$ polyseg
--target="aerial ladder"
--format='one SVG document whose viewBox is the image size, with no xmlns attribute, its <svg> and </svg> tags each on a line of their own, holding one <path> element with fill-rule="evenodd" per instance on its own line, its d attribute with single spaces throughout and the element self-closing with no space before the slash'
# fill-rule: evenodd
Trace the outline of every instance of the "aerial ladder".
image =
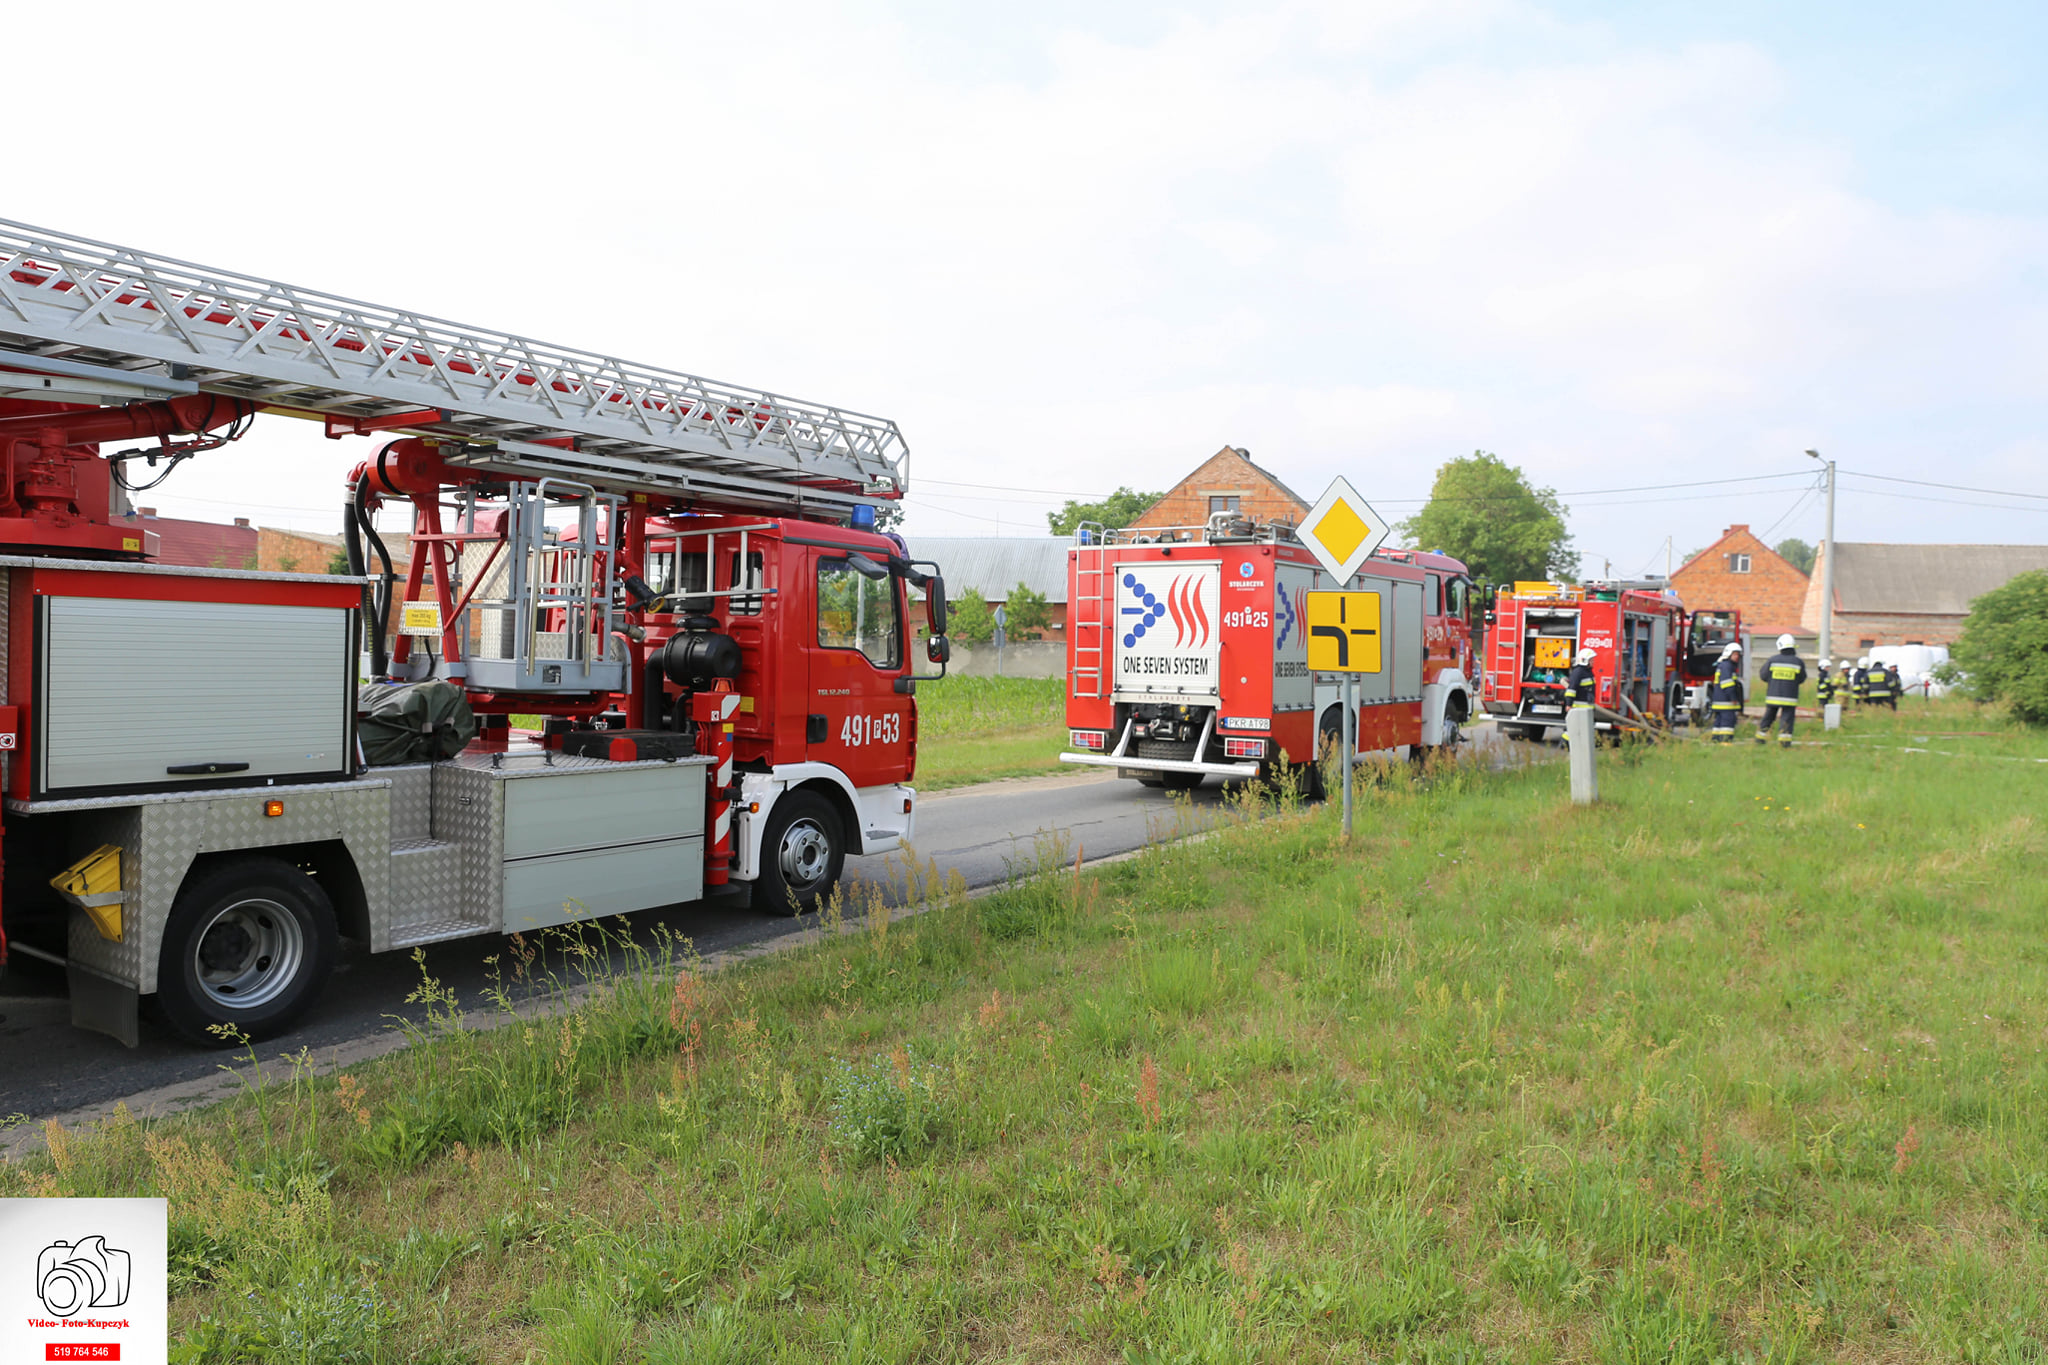
<svg viewBox="0 0 2048 1365">
<path fill-rule="evenodd" d="M 561 921 L 544 903 L 568 874 L 539 863 L 680 839 L 673 811 L 650 823 L 632 812 L 671 778 L 617 776 L 676 761 L 677 750 L 566 743 L 578 731 L 685 732 L 684 756 L 701 765 L 701 877 L 676 878 L 674 856 L 642 858 L 636 872 L 584 872 L 640 885 L 611 909 L 686 901 L 737 880 L 771 909 L 809 909 L 828 893 L 846 853 L 886 851 L 909 836 L 916 734 L 906 589 L 921 586 L 935 599 L 927 658 L 944 666 L 943 585 L 899 538 L 875 532 L 875 511 L 907 493 L 907 448 L 893 421 L 0 219 L 0 565 L 8 607 L 39 622 L 5 660 L 0 722 L 8 823 L 77 824 L 64 848 L 119 827 L 131 868 L 272 848 L 302 875 L 298 957 L 338 925 L 380 948 Z M 223 1022 L 274 1033 L 305 1007 L 319 972 L 278 978 L 283 952 L 234 900 L 194 909 L 186 883 L 152 876 L 91 892 L 84 866 L 16 868 L 9 859 L 4 926 L 14 930 L 46 880 L 63 895 L 68 931 L 22 950 L 65 963 L 79 1023 L 132 1039 L 134 998 L 160 994 L 186 1034 Z M 349 477 L 343 516 L 350 576 L 284 575 L 152 565 L 149 534 L 113 514 L 115 488 L 241 437 L 266 413 L 319 420 L 327 436 L 383 439 Z M 323 688 L 325 662 L 291 683 L 309 650 L 305 612 L 330 614 L 347 639 L 346 717 L 301 704 L 292 723 L 322 728 L 317 745 L 281 733 L 250 740 L 247 714 L 220 710 L 204 646 L 136 673 L 136 706 L 177 720 L 116 735 L 77 711 L 99 674 L 79 655 L 95 629 L 151 630 L 185 612 L 159 649 L 171 656 L 215 631 L 219 649 L 262 648 L 294 698 Z M 384 812 L 390 841 L 284 839 L 278 824 L 242 849 L 164 849 L 151 812 L 171 800 L 241 801 L 311 784 Z M 453 683 L 484 723 L 482 751 L 437 764 L 366 767 L 353 725 L 361 653 L 372 681 Z M 562 800 L 613 814 L 623 826 L 506 849 L 549 821 L 507 776 L 575 773 L 591 762 L 589 792 Z M 437 765 L 497 815 L 479 856 L 438 813 Z M 411 553 L 402 589 L 373 514 L 389 500 L 411 504 Z M 516 712 L 546 716 L 540 757 L 510 752 L 504 718 Z M 629 282 L 590 266 L 591 311 L 628 304 Z M 457 913 L 425 902 L 453 886 Z"/>
</svg>

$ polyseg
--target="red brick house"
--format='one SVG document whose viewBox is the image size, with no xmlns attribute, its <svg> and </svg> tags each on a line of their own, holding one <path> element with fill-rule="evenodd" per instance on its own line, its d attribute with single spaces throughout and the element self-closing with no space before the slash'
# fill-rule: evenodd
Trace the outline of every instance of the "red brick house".
<svg viewBox="0 0 2048 1365">
<path fill-rule="evenodd" d="M 1689 610 L 1740 610 L 1745 631 L 1754 635 L 1798 634 L 1809 585 L 1809 577 L 1766 545 L 1744 524 L 1731 525 L 1717 541 L 1691 558 L 1672 574 L 1672 585 Z"/>
<path fill-rule="evenodd" d="M 1133 523 L 1133 528 L 1200 527 L 1213 513 L 1231 511 L 1257 522 L 1276 521 L 1297 524 L 1312 507 L 1272 473 L 1253 463 L 1245 449 L 1225 446 L 1167 492 Z"/>
</svg>

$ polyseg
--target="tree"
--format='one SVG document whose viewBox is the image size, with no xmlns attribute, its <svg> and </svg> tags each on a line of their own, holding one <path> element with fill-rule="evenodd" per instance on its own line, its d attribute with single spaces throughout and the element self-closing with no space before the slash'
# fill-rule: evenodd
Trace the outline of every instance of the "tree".
<svg viewBox="0 0 2048 1365">
<path fill-rule="evenodd" d="M 335 575 L 346 575 L 350 573 L 346 552 L 337 548 L 330 555 L 324 572 Z"/>
<path fill-rule="evenodd" d="M 1818 555 L 1815 547 L 1796 537 L 1783 540 L 1774 547 L 1776 553 L 1803 573 L 1811 575 Z"/>
<path fill-rule="evenodd" d="M 1059 511 L 1047 514 L 1050 529 L 1053 535 L 1073 536 L 1082 522 L 1098 523 L 1110 531 L 1127 527 L 1163 497 L 1163 493 L 1136 492 L 1126 486 L 1122 486 L 1099 502 L 1067 501 Z"/>
<path fill-rule="evenodd" d="M 1974 599 L 1952 653 L 1952 663 L 1967 677 L 1969 690 L 1981 700 L 2005 702 L 2015 718 L 2029 725 L 2048 725 L 2048 570 L 2034 570 L 2017 576 L 2001 587 Z"/>
<path fill-rule="evenodd" d="M 880 532 L 899 531 L 905 516 L 905 511 L 900 501 L 882 503 L 876 508 L 875 529 Z"/>
<path fill-rule="evenodd" d="M 1487 584 L 1571 577 L 1579 566 L 1564 519 L 1567 512 L 1552 489 L 1533 488 L 1519 469 L 1482 450 L 1447 462 L 1438 469 L 1429 503 L 1398 527 L 1411 544 L 1424 549 L 1439 550 L 1464 561 L 1476 583 Z"/>
<path fill-rule="evenodd" d="M 1027 633 L 1041 637 L 1051 626 L 1051 611 L 1047 597 L 1020 582 L 1011 590 L 1006 607 L 1006 628 L 1009 634 L 1020 639 Z"/>
<path fill-rule="evenodd" d="M 994 633 L 993 615 L 985 598 L 977 589 L 968 588 L 949 606 L 947 626 L 950 639 L 966 644 L 983 644 L 992 641 Z"/>
</svg>

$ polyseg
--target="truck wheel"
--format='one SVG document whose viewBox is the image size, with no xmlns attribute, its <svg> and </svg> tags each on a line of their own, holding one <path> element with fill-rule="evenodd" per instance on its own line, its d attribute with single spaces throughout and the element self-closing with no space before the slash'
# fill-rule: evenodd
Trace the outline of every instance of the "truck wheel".
<svg viewBox="0 0 2048 1365">
<path fill-rule="evenodd" d="M 165 926 L 158 975 L 157 1008 L 175 1031 L 192 1042 L 225 1047 L 237 1040 L 208 1030 L 221 1026 L 259 1040 L 283 1032 L 314 1002 L 325 983 L 336 955 L 336 925 L 328 896 L 310 876 L 280 859 L 253 856 L 219 864 L 189 882 L 179 891 Z"/>
<path fill-rule="evenodd" d="M 752 905 L 756 910 L 787 915 L 800 915 L 817 909 L 835 887 L 843 868 L 846 840 L 839 815 L 827 799 L 815 792 L 800 790 L 784 794 L 773 806 L 763 837 L 760 873 L 754 884 Z"/>
</svg>

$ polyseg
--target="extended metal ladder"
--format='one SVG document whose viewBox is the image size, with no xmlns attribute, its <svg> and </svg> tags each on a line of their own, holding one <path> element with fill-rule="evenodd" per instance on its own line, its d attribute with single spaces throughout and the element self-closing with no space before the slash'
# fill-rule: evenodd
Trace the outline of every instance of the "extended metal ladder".
<svg viewBox="0 0 2048 1365">
<path fill-rule="evenodd" d="M 462 443 L 450 460 L 526 477 L 566 476 L 621 490 L 710 498 L 769 509 L 838 508 L 907 490 L 907 448 L 894 422 L 746 388 L 197 265 L 0 219 L 0 366 L 105 382 L 108 391 L 164 396 L 202 391 L 253 400 L 266 408 L 325 416 L 330 434 L 402 431 Z M 636 286 L 593 267 L 582 267 L 583 278 L 618 295 Z"/>
</svg>

